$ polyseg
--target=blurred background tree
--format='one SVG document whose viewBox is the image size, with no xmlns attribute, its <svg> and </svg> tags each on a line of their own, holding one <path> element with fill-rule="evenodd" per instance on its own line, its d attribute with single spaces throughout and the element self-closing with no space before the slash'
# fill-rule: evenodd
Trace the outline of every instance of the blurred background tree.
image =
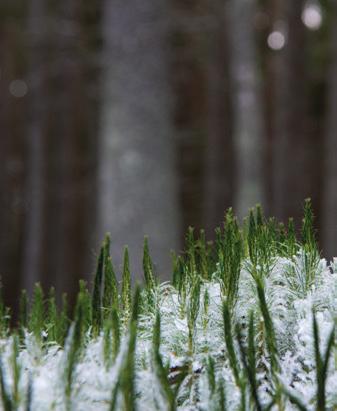
<svg viewBox="0 0 337 411">
<path fill-rule="evenodd" d="M 0 6 L 0 271 L 6 303 L 15 308 L 20 287 L 30 290 L 36 281 L 73 295 L 79 278 L 90 278 L 95 264 L 95 251 L 105 231 L 111 231 L 115 269 L 119 273 L 123 245 L 129 245 L 132 257 L 131 266 L 134 277 L 141 278 L 142 235 L 148 234 L 156 270 L 163 279 L 169 269 L 169 249 L 180 249 L 187 226 L 204 227 L 212 240 L 215 226 L 221 223 L 225 209 L 232 205 L 241 217 L 257 202 L 262 202 L 267 214 L 285 220 L 290 216 L 301 219 L 303 199 L 310 196 L 315 206 L 323 255 L 329 257 L 337 254 L 337 66 L 337 6 L 335 0 L 133 0 L 127 2 L 120 0 L 2 0 Z"/>
</svg>

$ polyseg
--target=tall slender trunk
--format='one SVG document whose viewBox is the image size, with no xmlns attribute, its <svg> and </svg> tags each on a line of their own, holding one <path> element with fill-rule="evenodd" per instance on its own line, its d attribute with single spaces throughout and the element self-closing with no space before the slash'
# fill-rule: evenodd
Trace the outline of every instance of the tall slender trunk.
<svg viewBox="0 0 337 411">
<path fill-rule="evenodd" d="M 132 264 L 135 275 L 139 276 L 141 264 L 141 251 L 144 234 L 149 235 L 152 253 L 160 272 L 167 272 L 169 265 L 169 250 L 178 244 L 179 217 L 177 211 L 174 141 L 171 124 L 171 101 L 167 78 L 167 18 L 168 12 L 165 0 L 117 0 L 113 2 L 106 0 L 104 12 L 104 63 L 103 104 L 99 157 L 99 220 L 98 234 L 101 238 L 106 231 L 110 231 L 112 236 L 113 257 L 118 266 L 123 245 L 128 244 L 131 250 Z"/>
<path fill-rule="evenodd" d="M 30 4 L 28 28 L 29 40 L 29 88 L 30 86 L 29 95 L 30 103 L 28 116 L 29 120 L 26 135 L 27 170 L 25 187 L 26 211 L 24 228 L 21 285 L 31 293 L 34 283 L 41 280 L 43 265 L 44 197 L 45 183 L 44 178 L 45 160 L 45 152 L 44 147 L 45 141 L 45 137 L 43 133 L 46 116 L 45 105 L 45 97 L 43 88 L 44 82 L 44 58 L 46 57 L 45 48 L 46 34 L 44 30 L 45 25 L 44 22 L 46 17 L 45 13 L 43 0 L 32 0 Z"/>
<path fill-rule="evenodd" d="M 60 291 L 67 290 L 74 297 L 80 277 L 89 279 L 91 275 L 90 252 L 94 247 L 91 237 L 94 227 L 93 205 L 95 201 L 94 176 L 96 165 L 96 150 L 97 100 L 98 83 L 96 66 L 98 61 L 95 49 L 99 38 L 100 1 L 93 1 L 88 5 L 86 1 L 65 0 L 55 4 L 54 14 L 62 24 L 56 27 L 51 39 L 54 49 L 50 64 L 49 91 L 53 99 L 49 109 L 48 128 L 48 185 L 47 214 L 49 231 L 45 233 L 47 246 L 52 252 L 47 264 L 52 275 L 50 281 Z"/>
<path fill-rule="evenodd" d="M 303 1 L 297 1 L 287 0 L 279 3 L 276 18 L 284 20 L 285 26 L 286 43 L 283 50 L 276 52 L 271 64 L 274 77 L 273 117 L 273 214 L 277 217 L 283 219 L 293 216 L 296 220 L 300 220 L 302 213 L 302 206 L 304 198 L 311 195 L 313 191 L 312 180 L 311 137 L 309 133 L 307 120 L 308 112 L 306 83 L 307 78 L 305 52 L 305 27 L 300 20 L 303 7 Z"/>
<path fill-rule="evenodd" d="M 207 142 L 208 122 L 208 78 L 209 36 L 213 35 L 214 23 L 210 11 L 210 2 L 203 0 L 194 0 L 187 2 L 179 0 L 171 0 L 172 15 L 171 44 L 171 55 L 170 76 L 174 92 L 174 121 L 175 133 L 178 151 L 177 168 L 179 175 L 179 204 L 182 215 L 182 236 L 186 231 L 187 227 L 192 226 L 198 229 L 204 225 L 203 218 L 205 183 L 204 179 L 205 163 L 205 152 Z"/>
<path fill-rule="evenodd" d="M 0 268 L 1 284 L 3 288 L 1 292 L 5 298 L 5 302 L 15 309 L 17 302 L 18 290 L 17 285 L 20 281 L 21 262 L 20 257 L 22 250 L 22 226 L 25 212 L 24 191 L 25 162 L 24 155 L 24 134 L 26 106 L 27 97 L 16 86 L 26 78 L 26 58 L 23 46 L 24 42 L 24 34 L 26 19 L 26 10 L 24 2 L 4 1 L 0 11 L 0 65 L 1 69 L 0 84 L 0 203 Z"/>
<path fill-rule="evenodd" d="M 330 48 L 331 56 L 330 67 L 327 80 L 328 88 L 328 98 L 325 141 L 324 148 L 324 178 L 323 185 L 324 185 L 322 214 L 323 218 L 322 225 L 322 235 L 324 255 L 327 257 L 337 256 L 337 164 L 336 160 L 337 148 L 337 76 L 336 77 L 337 69 L 337 2 L 334 0 L 332 3 L 333 16 L 331 16 L 331 27 Z"/>
<path fill-rule="evenodd" d="M 258 75 L 256 44 L 253 24 L 256 5 L 256 0 L 235 0 L 226 2 L 228 19 L 227 19 L 231 56 L 230 66 L 231 72 L 233 100 L 233 136 L 236 164 L 235 208 L 238 216 L 242 217 L 246 215 L 248 209 L 258 203 L 264 203 L 265 193 L 263 176 L 264 146 L 265 141 L 259 73 Z"/>
<path fill-rule="evenodd" d="M 228 64 L 229 58 L 229 53 L 228 34 L 226 28 L 226 10 L 224 9 L 222 0 L 218 1 L 214 1 L 211 15 L 213 23 L 209 44 L 208 69 L 208 132 L 204 179 L 204 222 L 209 235 L 213 236 L 215 227 L 219 226 L 223 219 L 225 209 L 233 205 L 234 195 L 234 183 L 233 179 L 234 173 L 232 130 L 230 95 L 230 76 Z"/>
</svg>

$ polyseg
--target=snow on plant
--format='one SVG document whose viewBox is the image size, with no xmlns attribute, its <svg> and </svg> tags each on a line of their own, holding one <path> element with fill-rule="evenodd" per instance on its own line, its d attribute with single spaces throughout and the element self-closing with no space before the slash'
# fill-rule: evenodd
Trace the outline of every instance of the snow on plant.
<svg viewBox="0 0 337 411">
<path fill-rule="evenodd" d="M 171 281 L 160 283 L 156 277 L 146 238 L 144 244 L 144 287 L 132 289 L 128 250 L 124 251 L 124 264 L 121 282 L 117 281 L 110 255 L 110 240 L 107 236 L 100 251 L 92 294 L 88 291 L 84 282 L 80 282 L 76 306 L 71 316 L 65 296 L 61 308 L 57 307 L 53 288 L 46 297 L 38 284 L 30 304 L 24 291 L 21 296 L 19 322 L 16 327 L 10 326 L 9 310 L 0 304 L 0 375 L 1 409 L 6 411 L 19 410 L 101 411 L 124 410 L 208 410 L 337 410 L 337 353 L 334 334 L 337 311 L 337 259 L 330 264 L 320 257 L 316 243 L 310 202 L 306 200 L 300 239 L 298 239 L 292 219 L 287 226 L 264 217 L 260 206 L 253 210 L 240 228 L 231 209 L 225 216 L 224 227 L 217 229 L 215 242 L 207 242 L 203 230 L 196 239 L 193 229 L 189 229 L 186 239 L 186 251 L 180 255 L 173 255 L 173 275 Z"/>
</svg>

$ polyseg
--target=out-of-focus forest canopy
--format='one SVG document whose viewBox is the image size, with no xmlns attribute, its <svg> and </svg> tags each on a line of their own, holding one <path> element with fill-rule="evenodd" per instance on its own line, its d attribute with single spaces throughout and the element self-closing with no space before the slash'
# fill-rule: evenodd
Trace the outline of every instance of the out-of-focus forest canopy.
<svg viewBox="0 0 337 411">
<path fill-rule="evenodd" d="M 216 226 L 221 223 L 225 209 L 231 205 L 241 217 L 257 202 L 263 203 L 266 214 L 285 220 L 290 216 L 300 219 L 304 197 L 312 198 L 321 235 L 320 242 L 323 254 L 329 257 L 337 252 L 337 1 L 294 0 L 0 0 L 0 272 L 6 302 L 14 307 L 20 287 L 31 290 L 34 281 L 73 294 L 79 278 L 90 278 L 95 261 L 95 251 L 106 230 L 112 233 L 112 258 L 118 272 L 124 244 L 128 244 L 131 252 L 131 267 L 134 277 L 141 277 L 141 250 L 144 233 L 149 235 L 151 252 L 159 274 L 163 279 L 170 268 L 170 249 L 179 249 L 187 227 L 205 228 L 210 239 Z"/>
</svg>

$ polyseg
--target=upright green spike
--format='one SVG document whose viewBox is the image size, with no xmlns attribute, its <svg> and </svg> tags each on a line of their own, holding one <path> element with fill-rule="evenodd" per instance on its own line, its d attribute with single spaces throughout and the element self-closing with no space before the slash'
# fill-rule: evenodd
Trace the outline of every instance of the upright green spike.
<svg viewBox="0 0 337 411">
<path fill-rule="evenodd" d="M 55 289 L 51 286 L 49 293 L 47 301 L 47 309 L 45 325 L 48 335 L 48 341 L 52 342 L 56 342 L 58 337 L 57 334 L 57 330 L 58 316 L 55 298 Z"/>
<path fill-rule="evenodd" d="M 206 241 L 205 230 L 200 230 L 200 237 L 198 242 L 199 246 L 198 248 L 199 252 L 198 254 L 199 258 L 200 273 L 203 278 L 207 280 L 209 279 L 209 267 L 207 255 L 207 245 Z"/>
<path fill-rule="evenodd" d="M 297 252 L 296 247 L 297 242 L 296 237 L 296 232 L 294 220 L 293 218 L 289 218 L 288 224 L 287 237 L 287 243 L 289 251 L 288 252 L 290 257 L 292 257 L 297 254 L 295 253 Z"/>
<path fill-rule="evenodd" d="M 124 401 L 124 409 L 130 411 L 136 410 L 135 378 L 135 355 L 137 332 L 137 326 L 139 310 L 140 294 L 140 290 L 138 286 L 137 286 L 134 294 L 132 310 L 129 327 L 129 339 L 128 348 L 122 369 L 120 375 L 120 386 L 122 393 Z"/>
<path fill-rule="evenodd" d="M 118 288 L 117 281 L 110 254 L 110 247 L 111 241 L 110 234 L 107 234 L 103 246 L 104 250 L 103 263 L 103 279 L 104 287 L 102 291 L 102 306 L 105 312 L 107 318 L 108 317 L 111 310 L 112 306 L 118 306 Z"/>
<path fill-rule="evenodd" d="M 104 358 L 107 370 L 113 364 L 118 354 L 120 346 L 120 326 L 118 312 L 116 308 L 117 307 L 113 307 L 110 313 L 110 318 L 105 319 L 104 336 Z"/>
<path fill-rule="evenodd" d="M 189 227 L 188 230 L 186 237 L 186 250 L 187 254 L 189 271 L 189 275 L 193 277 L 195 274 L 197 270 L 196 263 L 195 246 L 194 231 L 193 227 Z"/>
<path fill-rule="evenodd" d="M 314 215 L 313 213 L 311 199 L 307 199 L 305 200 L 304 209 L 304 216 L 302 222 L 302 232 L 301 230 L 302 237 L 302 241 L 304 246 L 308 247 L 309 250 L 312 250 L 316 248 L 316 242 L 314 224 Z"/>
<path fill-rule="evenodd" d="M 63 292 L 62 299 L 62 306 L 61 310 L 57 324 L 57 340 L 60 345 L 63 345 L 70 325 L 69 313 L 68 312 L 69 310 L 67 298 L 67 294 Z"/>
<path fill-rule="evenodd" d="M 237 386 L 241 388 L 241 381 L 239 369 L 239 362 L 236 355 L 234 345 L 232 330 L 230 313 L 228 303 L 224 300 L 223 307 L 223 315 L 224 331 L 225 341 L 228 357 L 229 363 L 232 370 L 235 381 Z"/>
<path fill-rule="evenodd" d="M 102 323 L 102 290 L 104 278 L 103 279 L 104 265 L 104 260 L 105 246 L 103 245 L 100 250 L 97 265 L 96 273 L 94 281 L 94 285 L 92 297 L 92 307 L 93 325 L 97 330 L 101 329 Z"/>
<path fill-rule="evenodd" d="M 192 285 L 190 293 L 188 306 L 187 313 L 187 319 L 189 334 L 189 355 L 192 356 L 194 349 L 194 341 L 195 329 L 196 321 L 198 316 L 200 305 L 200 277 L 196 276 Z"/>
<path fill-rule="evenodd" d="M 80 291 L 78 295 L 75 310 L 75 318 L 74 322 L 70 328 L 67 339 L 68 340 L 67 355 L 67 359 L 65 369 L 65 387 L 66 407 L 67 411 L 71 411 L 71 399 L 73 388 L 73 381 L 75 368 L 78 361 L 82 346 L 83 342 L 83 333 L 85 326 L 83 322 L 84 316 L 85 307 L 87 303 L 85 295 Z"/>
<path fill-rule="evenodd" d="M 107 318 L 104 322 L 103 344 L 103 352 L 104 360 L 106 371 L 108 371 L 112 364 L 112 323 L 111 318 Z"/>
<path fill-rule="evenodd" d="M 262 208 L 260 204 L 257 204 L 256 207 L 256 227 L 258 228 L 263 226 L 265 221 Z"/>
<path fill-rule="evenodd" d="M 122 278 L 122 293 L 121 297 L 122 301 L 122 306 L 124 313 L 125 318 L 127 319 L 130 313 L 131 307 L 131 278 L 129 262 L 129 256 L 128 247 L 125 247 L 124 252 L 124 260 Z"/>
<path fill-rule="evenodd" d="M 326 349 L 324 354 L 322 357 L 320 350 L 319 344 L 320 342 L 319 331 L 316 317 L 313 311 L 313 322 L 314 344 L 314 348 L 316 364 L 316 380 L 317 384 L 316 405 L 316 411 L 326 411 L 326 384 L 328 369 L 328 364 L 331 356 L 331 352 L 334 344 L 335 328 L 333 327 L 328 338 Z"/>
<path fill-rule="evenodd" d="M 28 324 L 29 331 L 31 331 L 38 340 L 40 340 L 44 326 L 45 314 L 44 300 L 44 296 L 43 291 L 39 283 L 36 283 L 33 295 L 33 298 L 31 310 L 29 318 L 29 326 Z"/>
<path fill-rule="evenodd" d="M 237 332 L 237 338 L 240 349 L 241 357 L 244 368 L 250 387 L 251 394 L 257 411 L 262 411 L 264 408 L 261 403 L 258 393 L 258 386 L 256 376 L 257 371 L 256 368 L 255 338 L 254 321 L 253 312 L 250 313 L 248 336 L 248 347 L 247 354 L 244 346 L 243 345 L 239 329 Z"/>
<path fill-rule="evenodd" d="M 278 355 L 278 351 L 276 339 L 273 322 L 269 312 L 265 296 L 264 287 L 263 283 L 261 279 L 257 278 L 256 280 L 258 297 L 259 301 L 260 308 L 263 318 L 266 337 L 266 342 L 270 357 L 271 363 L 271 370 L 274 377 L 279 371 Z"/>
<path fill-rule="evenodd" d="M 171 251 L 172 269 L 172 285 L 177 289 L 179 289 L 180 277 L 181 274 L 179 269 L 178 258 L 179 258 L 175 252 L 173 251 Z"/>
<path fill-rule="evenodd" d="M 113 359 L 115 360 L 118 354 L 120 346 L 120 324 L 118 311 L 116 307 L 113 307 L 111 314 L 112 328 L 113 346 L 112 351 Z"/>
<path fill-rule="evenodd" d="M 177 289 L 179 292 L 180 295 L 182 291 L 185 288 L 186 274 L 186 270 L 185 270 L 183 258 L 181 256 L 177 256 L 175 261 L 174 272 L 173 284 Z"/>
<path fill-rule="evenodd" d="M 231 208 L 227 212 L 225 217 L 224 234 L 221 263 L 222 267 L 222 290 L 228 302 L 230 309 L 232 309 L 236 301 L 238 289 L 241 267 L 241 263 L 244 251 L 243 248 L 243 244 L 237 221 Z"/>
<path fill-rule="evenodd" d="M 106 319 L 110 314 L 113 307 L 118 307 L 118 288 L 117 281 L 115 273 L 113 266 L 111 257 L 109 256 L 105 263 L 105 278 L 104 285 L 103 302 L 103 306 L 105 314 Z"/>
<path fill-rule="evenodd" d="M 225 391 L 224 387 L 224 383 L 222 378 L 219 378 L 217 386 L 218 395 L 219 399 L 218 406 L 218 411 L 224 411 L 228 409 L 226 401 Z"/>
<path fill-rule="evenodd" d="M 18 322 L 20 337 L 22 340 L 24 337 L 24 329 L 26 329 L 28 325 L 28 313 L 29 301 L 28 296 L 26 290 L 22 290 L 20 297 L 19 306 L 19 317 Z"/>
<path fill-rule="evenodd" d="M 148 237 L 144 237 L 143 258 L 143 269 L 146 287 L 148 290 L 152 290 L 153 291 L 155 289 L 156 283 L 153 271 L 153 264 L 150 256 L 149 249 L 148 241 Z"/>
<path fill-rule="evenodd" d="M 207 371 L 208 383 L 211 394 L 212 395 L 214 395 L 216 388 L 215 366 L 215 362 L 213 358 L 214 357 L 209 356 L 208 358 L 207 365 Z"/>
<path fill-rule="evenodd" d="M 92 323 L 92 312 L 91 297 L 89 292 L 87 286 L 86 282 L 84 280 L 80 280 L 79 283 L 79 293 L 81 294 L 82 308 L 82 316 L 83 332 L 87 332 L 90 327 L 91 327 Z"/>
<path fill-rule="evenodd" d="M 175 411 L 176 409 L 175 393 L 171 387 L 168 377 L 168 373 L 163 364 L 162 358 L 160 354 L 161 331 L 160 318 L 160 314 L 161 313 L 157 312 L 156 319 L 153 330 L 153 338 L 152 343 L 153 359 L 154 369 L 159 383 L 161 388 L 162 393 L 168 405 L 168 411 Z"/>
<path fill-rule="evenodd" d="M 255 266 L 257 263 L 257 258 L 256 251 L 257 253 L 256 246 L 256 237 L 257 229 L 254 215 L 254 211 L 251 209 L 249 213 L 248 225 L 247 242 L 248 242 L 249 256 L 251 261 Z"/>
</svg>

